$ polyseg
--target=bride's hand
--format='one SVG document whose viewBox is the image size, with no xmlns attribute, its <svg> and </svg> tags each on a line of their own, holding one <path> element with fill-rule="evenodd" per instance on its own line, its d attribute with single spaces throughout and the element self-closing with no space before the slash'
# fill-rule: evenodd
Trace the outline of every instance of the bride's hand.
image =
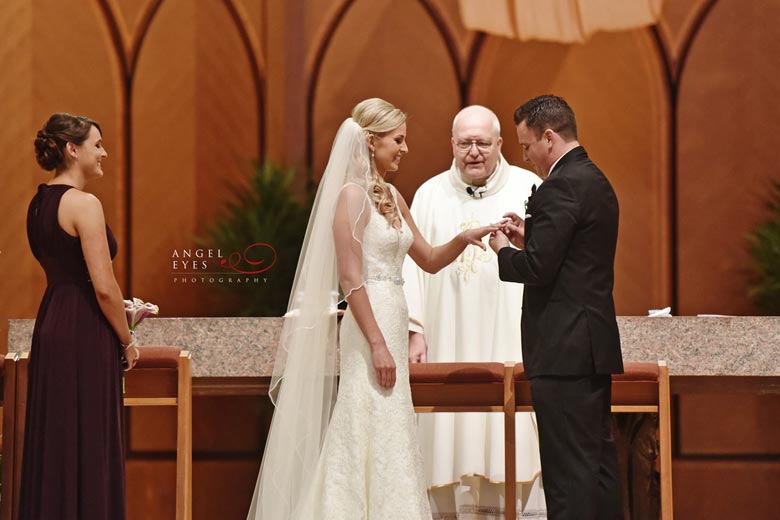
<svg viewBox="0 0 780 520">
<path fill-rule="evenodd" d="M 501 228 L 499 224 L 493 224 L 491 225 L 469 229 L 462 232 L 459 235 L 466 244 L 475 245 L 486 251 L 486 246 L 482 241 L 482 237 L 483 237 Z"/>
<path fill-rule="evenodd" d="M 396 365 L 384 341 L 381 345 L 371 347 L 372 362 L 374 367 L 378 382 L 383 388 L 391 388 L 395 385 L 396 377 Z"/>
</svg>

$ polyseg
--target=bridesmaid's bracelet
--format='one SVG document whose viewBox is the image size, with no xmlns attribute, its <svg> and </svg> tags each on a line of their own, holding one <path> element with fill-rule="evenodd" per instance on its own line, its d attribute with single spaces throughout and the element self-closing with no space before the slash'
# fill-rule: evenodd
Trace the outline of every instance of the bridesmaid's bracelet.
<svg viewBox="0 0 780 520">
<path fill-rule="evenodd" d="M 127 349 L 136 345 L 136 335 L 134 331 L 130 329 L 131 338 L 131 342 L 126 345 L 120 342 L 120 346 L 122 346 L 124 350 L 128 350 Z"/>
</svg>

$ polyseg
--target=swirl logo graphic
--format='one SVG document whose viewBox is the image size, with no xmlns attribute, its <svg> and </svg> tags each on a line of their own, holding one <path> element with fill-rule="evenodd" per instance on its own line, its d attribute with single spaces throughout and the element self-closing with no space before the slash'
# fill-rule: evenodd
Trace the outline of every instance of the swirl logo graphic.
<svg viewBox="0 0 780 520">
<path fill-rule="evenodd" d="M 246 247 L 242 253 L 237 252 L 233 252 L 226 258 L 221 259 L 220 265 L 225 268 L 241 274 L 250 275 L 259 274 L 269 270 L 275 265 L 277 258 L 277 254 L 275 248 L 269 244 L 260 242 L 252 244 Z"/>
</svg>

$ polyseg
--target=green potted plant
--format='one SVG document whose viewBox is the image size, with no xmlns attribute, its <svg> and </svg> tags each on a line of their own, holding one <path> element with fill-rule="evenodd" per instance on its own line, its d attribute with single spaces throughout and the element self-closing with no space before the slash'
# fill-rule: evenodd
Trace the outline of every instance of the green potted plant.
<svg viewBox="0 0 780 520">
<path fill-rule="evenodd" d="M 231 293 L 231 305 L 237 314 L 244 316 L 282 316 L 286 311 L 290 292 L 311 208 L 312 198 L 307 193 L 305 202 L 300 202 L 292 191 L 292 184 L 296 174 L 295 170 L 282 168 L 264 161 L 264 163 L 254 163 L 248 184 L 230 185 L 232 196 L 225 204 L 215 220 L 206 230 L 206 237 L 196 239 L 200 243 L 222 251 L 226 254 L 265 255 L 266 266 L 274 265 L 261 274 L 261 283 L 225 284 L 219 285 Z M 262 244 L 254 248 L 246 249 L 253 244 Z"/>
<path fill-rule="evenodd" d="M 753 232 L 748 235 L 749 249 L 754 261 L 755 275 L 748 287 L 749 294 L 761 312 L 768 315 L 780 315 L 780 182 L 773 181 L 773 189 L 767 204 L 770 215 L 766 220 L 757 225 Z"/>
</svg>

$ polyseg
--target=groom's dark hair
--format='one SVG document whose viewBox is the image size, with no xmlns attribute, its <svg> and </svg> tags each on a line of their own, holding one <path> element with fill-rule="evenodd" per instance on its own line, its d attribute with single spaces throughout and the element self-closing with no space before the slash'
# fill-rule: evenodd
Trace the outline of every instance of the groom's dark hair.
<svg viewBox="0 0 780 520">
<path fill-rule="evenodd" d="M 548 127 L 568 141 L 577 139 L 577 127 L 574 112 L 563 98 L 552 95 L 542 95 L 528 100 L 514 112 L 514 121 L 516 126 L 525 121 L 527 127 L 533 130 L 537 136 L 541 135 Z"/>
</svg>

